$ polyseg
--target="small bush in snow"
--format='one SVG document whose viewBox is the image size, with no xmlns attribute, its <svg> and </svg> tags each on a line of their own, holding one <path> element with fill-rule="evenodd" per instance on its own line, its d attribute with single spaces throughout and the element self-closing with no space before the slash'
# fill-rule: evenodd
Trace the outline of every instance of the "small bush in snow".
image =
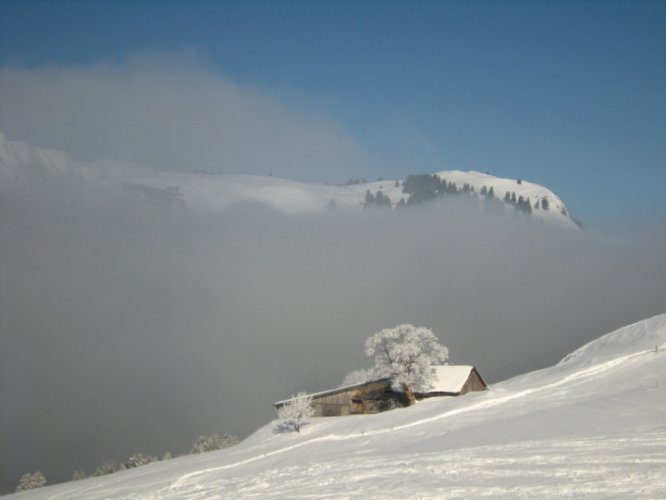
<svg viewBox="0 0 666 500">
<path fill-rule="evenodd" d="M 39 471 L 34 473 L 27 473 L 20 477 L 19 483 L 16 489 L 17 492 L 29 490 L 37 488 L 42 487 L 46 484 L 46 480 L 43 474 Z"/>
<path fill-rule="evenodd" d="M 312 397 L 303 392 L 299 393 L 278 409 L 278 418 L 281 420 L 279 430 L 286 431 L 293 431 L 300 432 L 301 427 L 307 423 L 314 414 L 314 409 L 312 406 Z"/>
<path fill-rule="evenodd" d="M 149 464 L 153 461 L 156 461 L 156 459 L 152 457 L 143 456 L 141 453 L 137 453 L 129 457 L 127 461 L 121 464 L 121 469 L 125 470 L 138 467 Z"/>
<path fill-rule="evenodd" d="M 114 473 L 116 470 L 114 463 L 111 459 L 106 459 L 102 464 L 102 465 L 97 468 L 91 476 L 95 477 L 106 475 Z"/>
<path fill-rule="evenodd" d="M 233 446 L 239 442 L 238 438 L 226 433 L 220 436 L 220 435 L 216 433 L 208 436 L 201 436 L 193 446 L 191 453 L 194 454 L 217 450 Z"/>
<path fill-rule="evenodd" d="M 81 470 L 75 470 L 72 476 L 72 481 L 76 481 L 84 479 L 87 477 L 85 472 Z"/>
</svg>

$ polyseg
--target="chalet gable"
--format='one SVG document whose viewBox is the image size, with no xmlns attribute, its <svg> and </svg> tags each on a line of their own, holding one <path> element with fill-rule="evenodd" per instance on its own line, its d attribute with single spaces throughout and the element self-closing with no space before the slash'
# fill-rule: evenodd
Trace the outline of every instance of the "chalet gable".
<svg viewBox="0 0 666 500">
<path fill-rule="evenodd" d="M 468 365 L 438 365 L 432 367 L 433 371 L 433 377 L 432 386 L 426 391 L 417 394 L 417 396 L 423 397 L 444 396 L 457 396 L 465 394 L 469 392 L 483 390 L 487 389 L 487 384 L 478 372 L 475 367 Z"/>
<path fill-rule="evenodd" d="M 313 399 L 313 405 L 315 412 L 315 416 L 337 416 L 355 414 L 370 414 L 408 405 L 404 394 L 392 390 L 390 378 L 385 377 L 369 381 L 310 394 Z M 426 391 L 416 393 L 417 399 L 441 396 L 458 396 L 474 391 L 487 390 L 487 385 L 474 366 L 460 365 L 440 365 L 433 367 L 434 374 L 432 387 Z M 274 402 L 274 407 L 279 408 L 288 403 L 290 399 Z"/>
</svg>

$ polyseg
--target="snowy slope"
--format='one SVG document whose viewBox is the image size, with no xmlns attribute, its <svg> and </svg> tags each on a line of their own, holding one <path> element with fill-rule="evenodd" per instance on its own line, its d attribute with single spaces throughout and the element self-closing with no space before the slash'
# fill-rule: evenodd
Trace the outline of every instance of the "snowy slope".
<svg viewBox="0 0 666 500">
<path fill-rule="evenodd" d="M 99 478 L 48 487 L 16 496 L 22 498 L 289 498 L 468 497 L 494 496 L 503 498 L 581 496 L 629 498 L 666 498 L 666 313 L 614 331 L 580 348 L 554 367 L 526 374 L 492 386 L 489 390 L 455 398 L 436 398 L 420 402 L 414 407 L 379 414 L 315 419 L 299 434 L 278 434 L 273 421 L 238 445 L 226 450 L 173 460 Z"/>
<path fill-rule="evenodd" d="M 194 174 L 157 172 L 145 166 L 123 162 L 104 160 L 89 162 L 76 161 L 63 152 L 38 148 L 19 141 L 9 141 L 0 133 L 0 185 L 27 188 L 51 186 L 54 182 L 60 184 L 93 186 L 117 194 L 123 193 L 123 186 L 132 186 L 134 195 L 140 195 L 143 188 L 148 188 L 148 197 L 159 189 L 169 194 L 177 192 L 188 208 L 204 211 L 219 211 L 238 203 L 261 203 L 289 214 L 314 213 L 327 210 L 333 202 L 336 209 L 357 209 L 363 206 L 366 192 L 376 193 L 380 191 L 389 198 L 394 206 L 403 198 L 409 198 L 402 191 L 400 181 L 388 180 L 346 186 L 298 182 L 267 176 Z M 546 198 L 549 203 L 549 210 L 533 209 L 534 217 L 576 228 L 562 200 L 545 187 L 527 182 L 500 178 L 477 172 L 465 172 L 454 170 L 436 174 L 450 182 L 455 182 L 460 189 L 465 183 L 474 187 L 477 194 L 483 186 L 493 186 L 496 198 L 503 199 L 506 191 L 530 199 L 532 207 Z"/>
<path fill-rule="evenodd" d="M 521 196 L 525 199 L 529 200 L 532 207 L 539 206 L 533 210 L 532 215 L 542 219 L 560 221 L 569 219 L 568 209 L 564 203 L 555 193 L 540 185 L 523 180 L 500 178 L 488 174 L 472 171 L 467 172 L 456 170 L 439 172 L 435 174 L 449 182 L 454 182 L 459 188 L 466 184 L 474 188 L 475 192 L 479 193 L 484 186 L 488 189 L 493 188 L 495 197 L 503 201 L 506 194 L 515 193 L 517 198 Z M 541 208 L 544 199 L 547 200 L 547 210 Z"/>
<path fill-rule="evenodd" d="M 0 132 L 0 183 L 14 187 L 28 188 L 41 187 L 49 183 L 57 182 L 63 184 L 80 184 L 91 183 L 110 178 L 117 178 L 149 172 L 148 167 L 126 162 L 103 160 L 91 162 L 81 162 L 74 160 L 64 152 L 34 147 L 26 143 L 18 141 L 9 141 Z"/>
</svg>

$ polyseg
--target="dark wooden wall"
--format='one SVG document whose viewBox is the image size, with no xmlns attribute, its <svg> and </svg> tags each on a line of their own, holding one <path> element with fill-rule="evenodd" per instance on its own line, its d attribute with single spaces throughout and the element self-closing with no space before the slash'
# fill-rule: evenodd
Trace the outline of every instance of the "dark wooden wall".
<svg viewBox="0 0 666 500">
<path fill-rule="evenodd" d="M 371 382 L 362 386 L 319 396 L 313 398 L 313 406 L 315 410 L 315 416 L 336 416 L 347 415 L 357 413 L 375 413 L 380 411 L 378 406 L 371 404 L 373 400 L 379 398 L 389 386 L 389 382 L 385 380 Z"/>
</svg>

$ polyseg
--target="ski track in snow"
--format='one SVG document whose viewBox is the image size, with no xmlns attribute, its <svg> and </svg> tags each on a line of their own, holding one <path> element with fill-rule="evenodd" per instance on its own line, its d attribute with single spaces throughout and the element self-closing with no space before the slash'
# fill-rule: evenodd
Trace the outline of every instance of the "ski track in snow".
<svg viewBox="0 0 666 500">
<path fill-rule="evenodd" d="M 287 445 L 267 427 L 238 448 L 206 456 L 184 458 L 74 484 L 28 493 L 28 498 L 68 499 L 73 498 L 181 499 L 241 498 L 357 498 L 361 493 L 364 498 L 408 497 L 413 498 L 479 498 L 483 497 L 520 498 L 567 497 L 666 498 L 666 423 L 660 423 L 660 415 L 666 414 L 662 383 L 664 364 L 655 349 L 646 349 L 644 321 L 603 337 L 585 346 L 565 363 L 495 385 L 490 391 L 451 401 L 453 408 L 433 414 L 440 407 L 437 401 L 402 412 L 390 412 L 378 418 L 322 421 L 311 429 L 320 435 L 291 435 L 287 439 L 300 441 Z M 491 442 L 461 439 L 465 434 L 496 420 L 516 417 L 518 426 L 525 422 L 543 426 L 545 432 L 523 433 L 502 427 L 510 439 Z M 561 408 L 566 412 L 583 409 L 582 417 L 594 423 L 590 434 L 548 432 L 548 427 L 558 421 L 558 413 L 549 413 L 550 408 Z M 596 427 L 597 420 L 621 405 L 639 403 L 638 421 L 633 413 L 625 429 L 621 414 L 609 427 Z M 662 356 L 665 315 L 650 321 Z M 449 429 L 439 423 L 447 419 L 454 430 L 452 446 L 438 449 Z M 607 397 L 612 406 L 597 405 Z M 634 392 L 637 386 L 655 393 Z M 368 430 L 364 423 L 380 427 Z M 619 383 L 616 390 L 604 390 Z M 645 389 L 643 383 L 657 384 Z M 627 351 L 633 344 L 638 351 Z"/>
<path fill-rule="evenodd" d="M 625 363 L 631 359 L 652 352 L 646 350 L 616 358 L 573 373 L 555 382 L 535 388 L 527 389 L 511 394 L 472 404 L 468 406 L 451 410 L 435 416 L 422 419 L 393 427 L 343 435 L 330 435 L 318 437 L 255 456 L 236 462 L 189 473 L 171 483 L 168 489 L 172 491 L 179 490 L 195 481 L 197 477 L 237 467 L 300 448 L 320 444 L 326 442 L 350 440 L 369 437 L 398 431 L 422 425 L 461 414 L 489 408 L 505 404 L 510 401 L 553 389 L 570 383 L 574 381 L 596 375 Z"/>
<path fill-rule="evenodd" d="M 167 493 L 157 493 L 153 498 L 177 497 L 182 498 L 356 498 L 361 490 L 364 498 L 386 498 L 388 490 L 390 497 L 427 498 L 442 498 L 494 496 L 510 498 L 535 498 L 571 496 L 657 497 L 664 493 L 663 480 L 666 474 L 666 433 L 654 433 L 640 436 L 521 442 L 508 445 L 479 447 L 441 453 L 413 454 L 369 460 L 364 458 L 318 463 L 303 467 L 288 466 L 222 479 L 210 478 L 199 484 L 199 491 L 183 490 Z"/>
</svg>

